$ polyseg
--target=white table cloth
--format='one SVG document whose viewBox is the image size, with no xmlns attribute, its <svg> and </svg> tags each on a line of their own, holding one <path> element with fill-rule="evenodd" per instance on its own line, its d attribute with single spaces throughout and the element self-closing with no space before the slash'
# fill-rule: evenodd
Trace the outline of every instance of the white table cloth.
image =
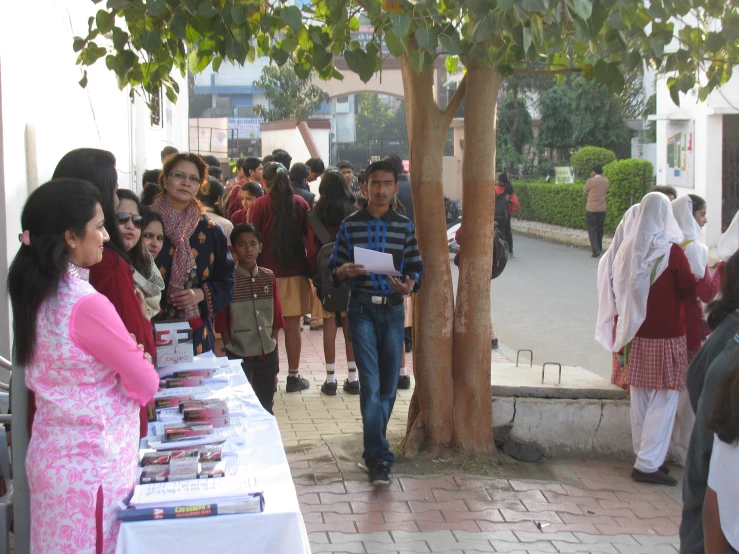
<svg viewBox="0 0 739 554">
<path fill-rule="evenodd" d="M 238 379 L 210 394 L 215 398 L 235 397 L 248 406 L 246 438 L 245 445 L 239 448 L 240 471 L 245 469 L 256 478 L 264 493 L 265 509 L 263 513 L 231 515 L 187 519 L 128 522 L 121 525 L 115 554 L 225 554 L 229 553 L 270 554 L 310 554 L 310 546 L 276 419 L 262 408 L 253 390 L 246 380 Z M 235 361 L 231 367 L 240 367 L 240 361 Z"/>
</svg>

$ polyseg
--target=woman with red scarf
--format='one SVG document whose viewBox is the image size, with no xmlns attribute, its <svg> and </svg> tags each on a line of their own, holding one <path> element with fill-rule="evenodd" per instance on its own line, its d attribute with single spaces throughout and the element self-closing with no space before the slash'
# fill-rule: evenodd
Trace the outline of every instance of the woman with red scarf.
<svg viewBox="0 0 739 554">
<path fill-rule="evenodd" d="M 207 167 L 202 158 L 195 153 L 182 153 L 167 157 L 159 183 L 162 192 L 152 206 L 162 217 L 165 237 L 163 248 L 155 260 L 165 282 L 159 319 L 168 320 L 187 320 L 193 331 L 193 342 L 196 355 L 211 351 L 214 345 L 213 325 L 215 314 L 231 303 L 234 290 L 234 262 L 228 249 L 226 236 L 219 225 L 205 214 L 196 198 L 200 187 L 207 180 Z"/>
<path fill-rule="evenodd" d="M 506 173 L 502 172 L 498 175 L 498 182 L 495 188 L 496 193 L 495 208 L 495 221 L 509 247 L 509 256 L 513 258 L 513 241 L 511 227 L 511 218 L 514 211 L 521 211 L 520 204 L 514 192 L 514 190 Z"/>
</svg>

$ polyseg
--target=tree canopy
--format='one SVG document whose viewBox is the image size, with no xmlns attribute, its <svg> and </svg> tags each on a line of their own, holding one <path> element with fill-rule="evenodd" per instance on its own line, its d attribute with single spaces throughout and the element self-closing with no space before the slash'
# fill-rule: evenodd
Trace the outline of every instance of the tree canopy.
<svg viewBox="0 0 739 554">
<path fill-rule="evenodd" d="M 609 93 L 604 85 L 576 78 L 572 88 L 572 122 L 573 129 L 572 142 L 575 147 L 592 146 L 607 148 L 611 148 L 627 144 L 630 139 L 630 134 L 621 105 L 617 97 Z"/>
<path fill-rule="evenodd" d="M 541 120 L 539 132 L 539 145 L 559 150 L 561 156 L 573 146 L 572 138 L 573 134 L 573 105 L 571 93 L 566 84 L 558 84 L 542 94 L 539 99 L 539 108 Z"/>
<path fill-rule="evenodd" d="M 329 101 L 329 95 L 324 91 L 306 79 L 298 77 L 292 64 L 288 62 L 280 67 L 272 65 L 265 66 L 259 79 L 254 82 L 254 86 L 264 91 L 268 105 L 254 105 L 254 112 L 258 117 L 262 117 L 267 121 L 274 121 L 292 119 L 305 119 L 320 108 L 321 104 Z"/>
</svg>

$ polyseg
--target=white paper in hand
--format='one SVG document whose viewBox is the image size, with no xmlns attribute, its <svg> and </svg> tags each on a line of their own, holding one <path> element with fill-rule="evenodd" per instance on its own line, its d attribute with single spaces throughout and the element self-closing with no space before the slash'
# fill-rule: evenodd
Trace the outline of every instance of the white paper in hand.
<svg viewBox="0 0 739 554">
<path fill-rule="evenodd" d="M 403 275 L 395 269 L 392 254 L 380 252 L 354 246 L 354 263 L 364 266 L 365 270 L 371 273 L 398 277 Z"/>
</svg>

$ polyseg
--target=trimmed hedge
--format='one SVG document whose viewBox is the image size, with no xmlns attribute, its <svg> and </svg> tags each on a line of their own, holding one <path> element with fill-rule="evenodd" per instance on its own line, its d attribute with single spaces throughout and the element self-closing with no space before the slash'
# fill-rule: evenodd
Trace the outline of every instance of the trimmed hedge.
<svg viewBox="0 0 739 554">
<path fill-rule="evenodd" d="M 535 221 L 576 229 L 586 229 L 586 198 L 583 193 L 585 181 L 577 181 L 573 184 L 552 184 L 542 180 L 536 181 L 513 181 L 514 188 L 521 205 L 520 219 Z M 645 160 L 628 159 L 610 163 L 604 169 L 604 176 L 609 179 L 610 185 L 607 197 L 607 208 L 605 226 L 605 231 L 611 233 L 615 230 L 624 213 L 632 204 L 640 201 L 644 193 L 646 180 L 646 191 L 651 187 L 653 172 L 651 163 Z"/>
<path fill-rule="evenodd" d="M 593 166 L 599 164 L 604 167 L 616 160 L 616 155 L 613 151 L 603 148 L 590 146 L 586 146 L 579 149 L 571 158 L 571 163 L 575 170 L 575 174 L 576 178 L 586 180 L 590 177 Z"/>
<path fill-rule="evenodd" d="M 604 177 L 608 178 L 610 183 L 607 199 L 607 209 L 605 226 L 606 232 L 613 232 L 616 228 L 626 210 L 634 204 L 639 203 L 644 195 L 651 188 L 654 177 L 652 164 L 648 160 L 634 159 L 624 159 L 610 164 L 604 167 Z"/>
</svg>

